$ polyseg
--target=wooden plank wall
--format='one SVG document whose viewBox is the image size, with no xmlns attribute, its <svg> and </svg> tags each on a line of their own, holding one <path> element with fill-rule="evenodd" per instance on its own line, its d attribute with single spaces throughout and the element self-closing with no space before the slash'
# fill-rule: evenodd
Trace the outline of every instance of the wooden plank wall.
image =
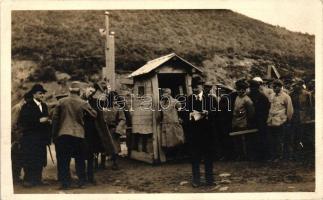
<svg viewBox="0 0 323 200">
<path fill-rule="evenodd" d="M 146 111 L 145 108 L 149 108 L 149 96 L 152 96 L 152 91 L 151 80 L 147 78 L 142 78 L 137 80 L 135 80 L 134 83 L 134 95 L 132 105 L 133 112 L 131 113 L 132 115 L 132 132 L 134 133 L 147 134 L 153 133 L 153 126 L 152 121 L 153 115 L 152 111 L 148 109 Z M 138 87 L 140 86 L 144 86 L 145 88 L 145 94 L 148 96 L 142 98 L 138 98 Z"/>
</svg>

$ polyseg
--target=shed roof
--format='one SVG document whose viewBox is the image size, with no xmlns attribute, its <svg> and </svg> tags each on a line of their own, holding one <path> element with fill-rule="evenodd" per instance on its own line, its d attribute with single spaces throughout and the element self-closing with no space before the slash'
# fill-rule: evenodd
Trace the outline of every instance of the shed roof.
<svg viewBox="0 0 323 200">
<path fill-rule="evenodd" d="M 129 78 L 138 76 L 146 74 L 154 70 L 160 66 L 164 63 L 170 60 L 175 57 L 179 58 L 181 60 L 193 68 L 194 68 L 200 72 L 204 72 L 202 70 L 195 66 L 179 56 L 174 53 L 172 53 L 167 55 L 166 55 L 153 60 L 149 61 L 143 66 L 133 72 L 128 76 Z"/>
</svg>

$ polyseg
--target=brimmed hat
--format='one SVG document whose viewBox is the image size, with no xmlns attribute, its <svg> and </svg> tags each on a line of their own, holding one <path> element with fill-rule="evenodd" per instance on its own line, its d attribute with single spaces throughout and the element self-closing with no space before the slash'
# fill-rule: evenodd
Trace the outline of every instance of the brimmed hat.
<svg viewBox="0 0 323 200">
<path fill-rule="evenodd" d="M 41 84 L 37 84 L 33 85 L 33 86 L 29 92 L 31 94 L 35 94 L 35 93 L 40 91 L 41 92 L 45 93 L 48 91 L 46 90 L 45 90 Z"/>
<path fill-rule="evenodd" d="M 79 92 L 80 90 L 80 82 L 78 81 L 73 81 L 70 86 L 69 89 L 71 92 Z"/>
</svg>

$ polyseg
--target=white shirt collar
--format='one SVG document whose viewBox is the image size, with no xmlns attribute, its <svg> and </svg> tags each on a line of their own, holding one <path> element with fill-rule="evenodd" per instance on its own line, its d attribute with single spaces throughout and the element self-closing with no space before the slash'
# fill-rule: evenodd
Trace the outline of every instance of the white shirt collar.
<svg viewBox="0 0 323 200">
<path fill-rule="evenodd" d="M 37 100 L 35 98 L 33 99 L 36 104 L 39 108 L 42 113 L 42 107 L 41 102 Z"/>
<path fill-rule="evenodd" d="M 34 99 L 34 101 L 38 106 L 41 105 L 41 102 L 39 101 L 34 98 L 33 101 Z"/>
<path fill-rule="evenodd" d="M 198 96 L 198 100 L 202 100 L 203 96 L 203 91 L 202 91 L 196 96 Z"/>
</svg>

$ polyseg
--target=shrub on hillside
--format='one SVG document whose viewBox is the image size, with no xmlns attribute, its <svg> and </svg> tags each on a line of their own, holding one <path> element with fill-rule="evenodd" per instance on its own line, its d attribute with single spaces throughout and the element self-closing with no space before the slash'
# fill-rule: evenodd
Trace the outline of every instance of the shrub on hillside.
<svg viewBox="0 0 323 200">
<path fill-rule="evenodd" d="M 28 78 L 28 80 L 33 81 L 41 81 L 43 82 L 56 81 L 55 69 L 49 66 L 48 66 L 44 68 L 37 68 Z"/>
</svg>

